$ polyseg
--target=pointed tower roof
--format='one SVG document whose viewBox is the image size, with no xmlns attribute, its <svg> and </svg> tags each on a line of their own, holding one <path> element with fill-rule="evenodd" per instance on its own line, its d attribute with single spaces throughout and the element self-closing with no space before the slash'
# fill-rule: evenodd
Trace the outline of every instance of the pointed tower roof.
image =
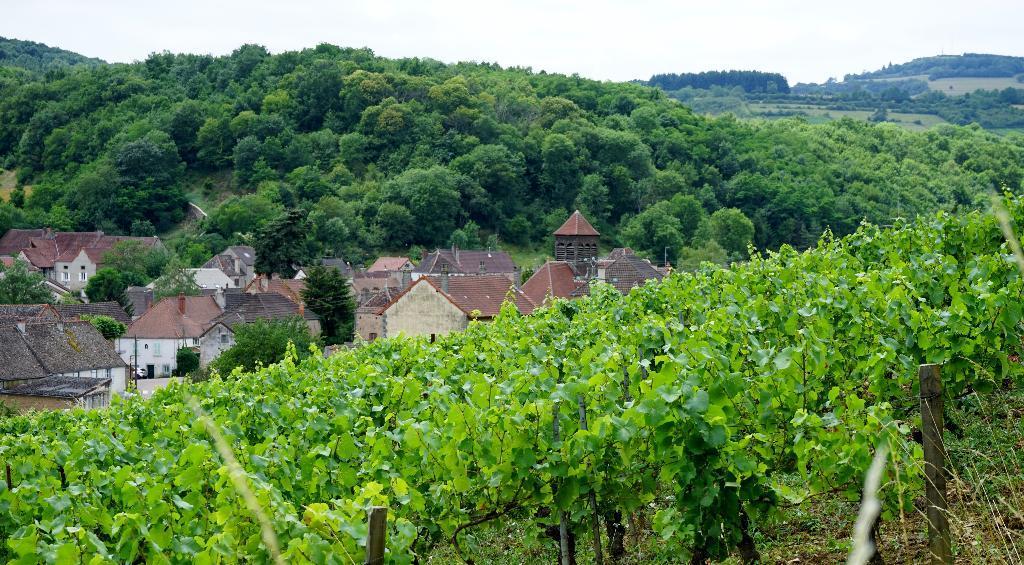
<svg viewBox="0 0 1024 565">
<path fill-rule="evenodd" d="M 579 210 L 575 210 L 572 215 L 552 234 L 556 236 L 600 236 L 599 232 L 592 226 Z"/>
</svg>

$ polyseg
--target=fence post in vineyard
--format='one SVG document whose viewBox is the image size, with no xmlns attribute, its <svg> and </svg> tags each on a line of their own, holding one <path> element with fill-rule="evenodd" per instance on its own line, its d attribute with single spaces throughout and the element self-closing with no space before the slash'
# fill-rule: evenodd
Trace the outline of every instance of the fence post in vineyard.
<svg viewBox="0 0 1024 565">
<path fill-rule="evenodd" d="M 925 462 L 925 471 L 929 549 L 933 564 L 953 564 L 950 534 L 947 513 L 948 508 L 945 461 L 946 454 L 942 437 L 944 425 L 943 410 L 942 384 L 939 364 L 924 364 L 919 366 L 921 416 L 922 420 L 922 439 Z"/>
<path fill-rule="evenodd" d="M 365 565 L 382 565 L 384 561 L 386 535 L 387 513 L 387 507 L 375 506 L 368 511 L 368 533 L 367 537 Z"/>
<path fill-rule="evenodd" d="M 591 487 L 588 497 L 592 515 L 592 523 L 593 539 L 595 555 L 595 562 L 599 565 L 603 565 L 602 539 L 600 532 L 600 524 L 595 491 Z M 586 431 L 588 428 L 585 403 L 582 394 L 578 394 L 579 423 L 580 429 Z"/>
<path fill-rule="evenodd" d="M 13 489 L 12 476 L 11 469 L 9 463 L 5 463 L 5 474 L 7 489 L 12 490 Z"/>
<path fill-rule="evenodd" d="M 568 524 L 565 511 L 559 510 L 559 551 L 561 559 L 561 565 L 569 565 L 574 561 L 569 552 L 569 539 Z M 559 400 L 553 402 L 552 414 L 553 418 L 552 426 L 553 434 L 553 443 L 560 442 L 559 409 Z M 557 383 L 561 385 L 563 381 L 561 371 L 560 367 Z"/>
</svg>

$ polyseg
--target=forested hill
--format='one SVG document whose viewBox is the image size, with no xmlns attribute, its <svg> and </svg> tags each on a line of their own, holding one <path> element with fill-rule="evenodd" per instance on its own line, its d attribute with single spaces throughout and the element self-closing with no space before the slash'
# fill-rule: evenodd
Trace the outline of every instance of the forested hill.
<svg viewBox="0 0 1024 565">
<path fill-rule="evenodd" d="M 77 53 L 35 42 L 0 37 L 0 67 L 16 67 L 39 73 L 43 73 L 52 69 L 79 66 L 94 66 L 106 63 L 100 59 L 87 57 Z"/>
<path fill-rule="evenodd" d="M 787 79 L 779 73 L 769 73 L 757 71 L 710 71 L 697 73 L 667 74 L 656 74 L 643 84 L 661 88 L 668 91 L 677 90 L 682 88 L 709 89 L 713 87 L 723 87 L 727 88 L 740 87 L 746 92 L 775 93 L 788 93 L 790 89 Z"/>
<path fill-rule="evenodd" d="M 655 257 L 724 259 L 744 255 L 751 238 L 756 246 L 812 245 L 826 228 L 848 234 L 864 219 L 881 224 L 935 209 L 979 205 L 993 189 L 1021 189 L 1024 139 L 1003 139 L 974 128 L 943 128 L 915 135 L 892 126 L 841 121 L 816 127 L 798 120 L 751 122 L 699 116 L 655 88 L 481 64 L 446 64 L 426 59 L 384 59 L 367 50 L 321 45 L 313 49 L 271 55 L 262 47 L 247 44 L 228 56 L 155 54 L 139 64 L 102 66 L 43 77 L 0 77 L 0 164 L 32 189 L 15 189 L 0 207 L 0 227 L 49 225 L 61 229 L 95 229 L 142 234 L 173 229 L 183 217 L 187 199 L 199 200 L 211 217 L 198 229 L 179 231 L 171 245 L 190 261 L 201 261 L 228 242 L 249 240 L 271 221 L 287 217 L 303 223 L 286 231 L 305 240 L 292 242 L 297 264 L 307 255 L 340 254 L 355 261 L 383 250 L 408 250 L 410 246 L 476 245 L 496 234 L 500 243 L 547 249 L 549 235 L 574 207 L 581 209 L 603 234 L 603 245 L 626 244 Z"/>
<path fill-rule="evenodd" d="M 890 64 L 876 71 L 846 75 L 845 80 L 855 80 L 918 77 L 926 77 L 930 80 L 961 77 L 1012 77 L 1024 73 L 1024 57 L 1008 56 L 989 54 L 966 53 L 961 55 L 946 55 L 918 58 L 909 62 L 895 65 Z"/>
</svg>

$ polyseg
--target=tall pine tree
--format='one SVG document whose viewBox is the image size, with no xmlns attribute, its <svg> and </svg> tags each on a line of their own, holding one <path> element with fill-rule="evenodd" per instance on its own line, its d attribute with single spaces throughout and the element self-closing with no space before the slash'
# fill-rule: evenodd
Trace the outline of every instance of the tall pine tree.
<svg viewBox="0 0 1024 565">
<path fill-rule="evenodd" d="M 335 267 L 315 266 L 309 270 L 302 295 L 307 308 L 321 317 L 322 339 L 325 344 L 338 344 L 351 341 L 354 333 L 354 318 L 356 305 L 347 282 L 344 277 Z"/>
</svg>

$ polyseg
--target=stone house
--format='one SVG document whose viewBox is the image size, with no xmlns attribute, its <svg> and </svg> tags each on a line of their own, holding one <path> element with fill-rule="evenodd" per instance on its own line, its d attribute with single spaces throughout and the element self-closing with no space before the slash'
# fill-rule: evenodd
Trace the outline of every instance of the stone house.
<svg viewBox="0 0 1024 565">
<path fill-rule="evenodd" d="M 168 377 L 176 370 L 176 356 L 179 349 L 185 347 L 199 349 L 200 338 L 222 311 L 213 295 L 194 296 L 183 296 L 169 297 L 158 302 L 130 325 L 125 335 L 117 340 L 116 349 L 127 364 L 143 370 L 148 377 Z"/>
<path fill-rule="evenodd" d="M 57 283 L 75 293 L 80 293 L 85 287 L 89 278 L 102 268 L 103 255 L 119 242 L 126 241 L 137 241 L 149 247 L 164 247 L 159 238 L 149 237 L 110 236 L 101 231 L 89 232 L 54 232 L 48 229 L 24 230 L 11 228 L 0 239 L 0 255 L 17 256 L 28 262 L 34 270 L 38 270 L 49 280 Z"/>
<path fill-rule="evenodd" d="M 216 255 L 205 263 L 201 268 L 208 269 L 219 269 L 233 282 L 232 287 L 239 288 L 246 288 L 256 276 L 255 270 L 256 252 L 251 246 L 237 245 L 227 247 L 222 253 Z"/>
<path fill-rule="evenodd" d="M 444 272 L 441 276 L 423 276 L 382 306 L 361 307 L 361 312 L 357 311 L 356 330 L 362 339 L 366 341 L 403 334 L 408 336 L 429 335 L 432 339 L 451 332 L 464 330 L 472 320 L 486 321 L 496 317 L 505 301 L 511 301 L 522 314 L 530 314 L 537 306 L 516 285 L 503 274 L 450 276 Z"/>
<path fill-rule="evenodd" d="M 215 297 L 224 312 L 212 320 L 209 326 L 199 338 L 200 366 L 206 366 L 224 351 L 235 344 L 235 330 L 238 325 L 254 322 L 261 319 L 268 320 L 277 320 L 298 317 L 303 318 L 311 334 L 315 336 L 321 332 L 320 319 L 315 313 L 308 311 L 300 304 L 294 302 L 279 294 L 273 293 L 250 294 L 246 293 L 221 293 Z"/>
<path fill-rule="evenodd" d="M 36 409 L 61 409 L 79 406 L 88 409 L 107 407 L 111 394 L 124 393 L 129 376 L 127 366 L 107 340 L 90 323 L 81 321 L 40 321 L 36 316 L 32 322 L 27 320 L 0 324 L 0 401 L 20 411 Z"/>
</svg>

